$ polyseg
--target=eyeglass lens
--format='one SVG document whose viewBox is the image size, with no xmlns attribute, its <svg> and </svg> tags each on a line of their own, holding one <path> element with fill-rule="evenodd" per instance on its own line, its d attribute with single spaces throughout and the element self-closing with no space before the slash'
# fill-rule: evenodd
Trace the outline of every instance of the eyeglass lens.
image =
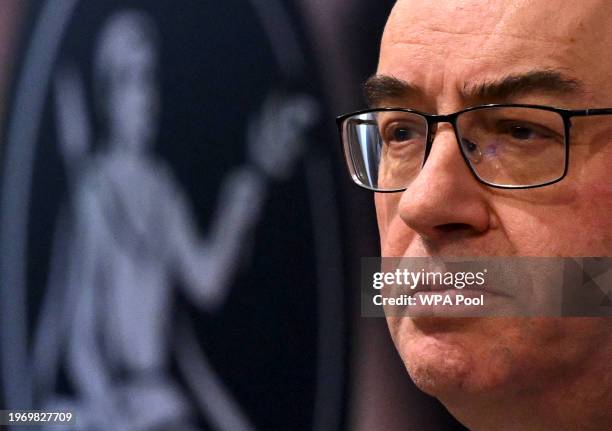
<svg viewBox="0 0 612 431">
<path fill-rule="evenodd" d="M 461 113 L 456 120 L 456 131 L 462 153 L 473 172 L 481 180 L 494 186 L 530 186 L 548 183 L 562 177 L 565 169 L 565 131 L 563 118 L 558 113 L 541 109 L 524 107 L 485 107 Z M 342 126 L 342 131 L 346 157 L 352 176 L 359 184 L 375 190 L 400 190 L 408 187 L 419 173 L 425 160 L 428 125 L 426 118 L 419 114 L 402 111 L 376 111 L 371 113 L 357 114 L 346 119 Z"/>
</svg>

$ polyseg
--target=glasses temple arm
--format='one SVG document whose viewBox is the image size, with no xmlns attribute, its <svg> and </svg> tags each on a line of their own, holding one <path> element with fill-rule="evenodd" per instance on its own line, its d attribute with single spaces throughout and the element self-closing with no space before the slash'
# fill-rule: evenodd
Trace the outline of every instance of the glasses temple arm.
<svg viewBox="0 0 612 431">
<path fill-rule="evenodd" d="M 569 110 L 570 116 L 590 116 L 607 115 L 611 115 L 612 113 L 612 108 L 595 108 L 594 109 L 574 110 Z"/>
</svg>

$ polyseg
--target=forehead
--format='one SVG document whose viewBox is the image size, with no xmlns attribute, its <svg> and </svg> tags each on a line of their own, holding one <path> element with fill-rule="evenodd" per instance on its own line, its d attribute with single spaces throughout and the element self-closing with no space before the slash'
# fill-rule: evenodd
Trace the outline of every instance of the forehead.
<svg viewBox="0 0 612 431">
<path fill-rule="evenodd" d="M 426 93 L 455 92 L 467 84 L 483 80 L 490 81 L 509 74 L 518 74 L 537 69 L 559 70 L 584 82 L 586 88 L 599 91 L 610 104 L 612 93 L 609 74 L 612 69 L 612 56 L 608 54 L 612 47 L 612 2 L 589 0 L 577 4 L 559 0 L 479 1 L 445 1 L 399 0 L 388 21 L 382 41 L 378 73 L 393 76 L 419 86 Z"/>
</svg>

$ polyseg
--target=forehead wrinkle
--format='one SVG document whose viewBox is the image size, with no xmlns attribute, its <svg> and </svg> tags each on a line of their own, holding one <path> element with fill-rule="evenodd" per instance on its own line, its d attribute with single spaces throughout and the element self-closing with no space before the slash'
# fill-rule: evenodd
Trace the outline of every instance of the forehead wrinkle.
<svg viewBox="0 0 612 431">
<path fill-rule="evenodd" d="M 587 0 L 578 7 L 571 7 L 559 1 L 533 3 L 529 0 L 504 2 L 505 7 L 486 7 L 482 1 L 467 0 L 431 2 L 415 0 L 399 0 L 385 30 L 378 71 L 402 78 L 422 88 L 426 110 L 452 110 L 467 102 L 461 98 L 463 85 L 478 79 L 495 80 L 506 74 L 520 73 L 531 68 L 547 68 L 559 70 L 569 75 L 578 77 L 584 85 L 582 94 L 571 95 L 558 101 L 566 107 L 580 108 L 587 105 L 608 106 L 612 97 L 612 80 L 609 80 L 610 58 L 607 53 L 612 45 L 612 3 Z"/>
<path fill-rule="evenodd" d="M 502 7 L 483 9 L 481 4 L 476 4 L 471 7 L 465 2 L 450 3 L 445 6 L 437 6 L 433 3 L 415 13 L 410 6 L 410 2 L 400 1 L 387 24 L 384 35 L 390 44 L 401 43 L 449 48 L 455 43 L 461 44 L 464 38 L 473 44 L 474 39 L 481 39 L 477 44 L 481 46 L 489 39 L 503 37 L 529 42 L 537 41 L 549 44 L 558 43 L 560 39 L 553 34 L 526 32 L 511 21 L 520 9 L 519 5 L 513 4 Z M 565 34 L 563 39 L 569 38 Z"/>
<path fill-rule="evenodd" d="M 428 0 L 398 0 L 389 21 L 399 26 L 406 25 L 420 30 L 452 34 L 504 33 L 509 36 L 535 40 L 543 39 L 561 41 L 566 40 L 589 29 L 603 28 L 594 24 L 612 12 L 612 3 L 607 0 L 583 0 L 578 7 L 563 0 L 547 0 L 543 1 L 517 0 L 484 1 L 480 0 L 453 0 L 432 2 Z"/>
<path fill-rule="evenodd" d="M 420 44 L 434 46 L 447 45 L 453 41 L 460 43 L 463 38 L 481 39 L 478 45 L 483 46 L 490 40 L 496 46 L 499 38 L 520 41 L 530 44 L 537 42 L 541 45 L 555 46 L 561 44 L 574 43 L 588 33 L 593 33 L 593 27 L 587 24 L 595 17 L 602 17 L 601 4 L 596 7 L 590 3 L 602 3 L 585 1 L 585 5 L 578 8 L 554 4 L 538 4 L 536 9 L 530 0 L 506 2 L 505 6 L 484 8 L 481 1 L 461 1 L 436 4 L 438 6 L 422 6 L 415 11 L 418 1 L 398 1 L 400 7 L 396 7 L 385 31 L 389 37 L 388 42 L 413 42 L 416 37 Z"/>
</svg>

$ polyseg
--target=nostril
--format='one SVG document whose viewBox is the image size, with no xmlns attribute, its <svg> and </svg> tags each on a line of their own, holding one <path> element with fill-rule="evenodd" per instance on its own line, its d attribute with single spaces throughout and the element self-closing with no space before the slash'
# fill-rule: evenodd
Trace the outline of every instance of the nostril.
<svg viewBox="0 0 612 431">
<path fill-rule="evenodd" d="M 444 224 L 436 226 L 435 229 L 443 233 L 447 233 L 456 232 L 460 231 L 473 230 L 473 227 L 471 225 L 464 223 L 446 223 L 448 224 Z"/>
</svg>

